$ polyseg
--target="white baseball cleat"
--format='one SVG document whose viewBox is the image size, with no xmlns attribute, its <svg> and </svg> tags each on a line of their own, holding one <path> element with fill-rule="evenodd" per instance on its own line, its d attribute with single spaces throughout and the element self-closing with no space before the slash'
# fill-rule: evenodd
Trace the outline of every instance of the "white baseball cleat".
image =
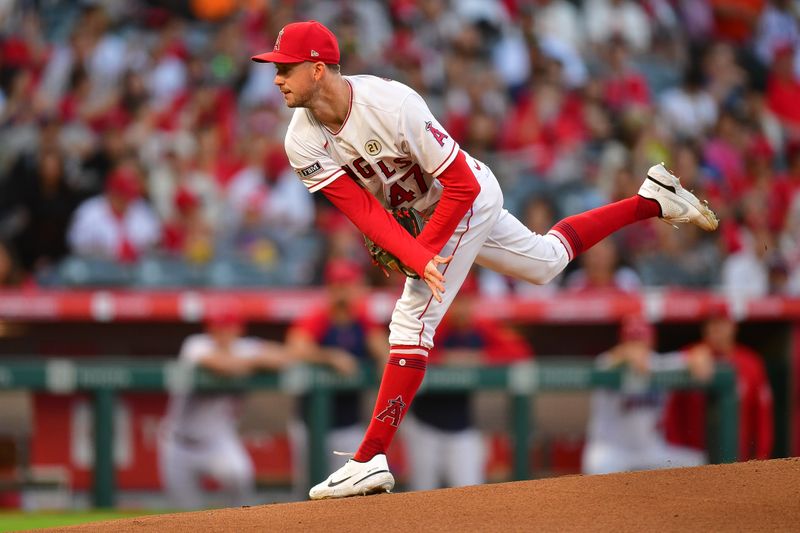
<svg viewBox="0 0 800 533">
<path fill-rule="evenodd" d="M 678 178 L 667 170 L 662 163 L 651 167 L 638 193 L 642 197 L 652 199 L 658 202 L 661 208 L 661 219 L 670 224 L 679 223 L 691 223 L 706 231 L 714 231 L 718 226 L 718 218 L 705 201 L 701 201 L 693 194 L 682 187 Z"/>
<path fill-rule="evenodd" d="M 339 498 L 383 492 L 389 492 L 394 487 L 395 481 L 393 476 L 389 470 L 385 454 L 378 454 L 368 461 L 363 463 L 350 459 L 347 463 L 332 474 L 324 481 L 313 487 L 309 493 L 310 499 L 317 500 L 331 498 Z"/>
</svg>

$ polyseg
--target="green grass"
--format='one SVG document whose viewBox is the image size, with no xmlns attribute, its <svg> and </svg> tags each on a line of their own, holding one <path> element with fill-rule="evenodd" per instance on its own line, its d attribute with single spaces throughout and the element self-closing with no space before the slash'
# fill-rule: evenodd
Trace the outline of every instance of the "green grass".
<svg viewBox="0 0 800 533">
<path fill-rule="evenodd" d="M 40 512 L 36 513 L 14 512 L 0 512 L 0 532 L 5 532 L 26 530 L 64 526 L 99 521 L 133 517 L 154 513 L 143 511 L 139 512 L 129 511 L 86 511 L 84 512 Z"/>
</svg>

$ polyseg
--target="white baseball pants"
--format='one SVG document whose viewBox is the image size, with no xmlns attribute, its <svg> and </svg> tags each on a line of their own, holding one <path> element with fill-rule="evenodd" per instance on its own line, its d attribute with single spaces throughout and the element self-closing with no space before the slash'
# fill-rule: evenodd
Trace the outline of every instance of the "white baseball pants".
<svg viewBox="0 0 800 533">
<path fill-rule="evenodd" d="M 444 487 L 455 487 L 481 484 L 485 482 L 485 469 L 487 450 L 481 434 L 477 429 L 472 428 L 455 432 L 443 431 L 422 422 L 410 414 L 403 420 L 403 434 L 405 439 L 410 468 L 409 490 L 431 490 Z"/>
<path fill-rule="evenodd" d="M 224 433 L 219 435 L 213 440 L 204 441 L 195 445 L 187 445 L 168 435 L 161 437 L 159 444 L 159 464 L 162 482 L 173 506 L 180 509 L 201 509 L 208 505 L 201 483 L 202 476 L 209 476 L 220 484 L 225 506 L 238 506 L 252 504 L 254 493 L 254 471 L 251 458 L 242 444 L 238 436 Z"/>
<path fill-rule="evenodd" d="M 432 296 L 429 288 L 423 280 L 408 279 L 401 297 L 395 306 L 390 325 L 390 344 L 411 346 L 420 345 L 431 348 L 433 344 L 434 333 L 474 263 L 535 284 L 543 284 L 549 282 L 565 268 L 569 260 L 567 252 L 562 243 L 554 235 L 539 235 L 534 233 L 503 208 L 503 196 L 498 182 L 488 167 L 468 157 L 469 165 L 481 167 L 475 173 L 482 190 L 439 255 L 444 256 L 453 255 L 453 260 L 442 268 L 446 279 L 443 301 L 439 303 Z"/>
</svg>

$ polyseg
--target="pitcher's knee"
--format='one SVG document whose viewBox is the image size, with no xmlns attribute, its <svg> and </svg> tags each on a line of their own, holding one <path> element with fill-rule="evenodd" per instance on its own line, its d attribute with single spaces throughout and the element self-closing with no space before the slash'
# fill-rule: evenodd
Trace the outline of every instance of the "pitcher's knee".
<svg viewBox="0 0 800 533">
<path fill-rule="evenodd" d="M 557 276 L 561 273 L 569 262 L 569 255 L 565 248 L 558 238 L 549 234 L 544 236 L 541 242 L 545 249 L 545 253 L 541 256 L 535 267 L 528 270 L 525 277 L 527 281 L 540 285 L 549 283 Z"/>
<path fill-rule="evenodd" d="M 554 263 L 547 263 L 543 264 L 532 272 L 526 277 L 526 281 L 534 284 L 541 285 L 549 283 L 563 271 L 564 267 Z"/>
</svg>

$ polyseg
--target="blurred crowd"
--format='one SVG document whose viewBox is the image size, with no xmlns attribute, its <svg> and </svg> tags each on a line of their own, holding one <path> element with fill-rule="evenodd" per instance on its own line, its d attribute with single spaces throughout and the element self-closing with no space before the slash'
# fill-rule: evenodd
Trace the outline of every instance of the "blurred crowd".
<svg viewBox="0 0 800 533">
<path fill-rule="evenodd" d="M 321 282 L 322 262 L 331 257 L 368 262 L 356 230 L 320 198 L 308 194 L 289 167 L 283 149 L 283 137 L 290 113 L 272 84 L 273 67 L 249 62 L 250 55 L 270 49 L 279 29 L 290 21 L 315 18 L 330 26 L 339 38 L 344 74 L 369 73 L 397 79 L 418 90 L 463 149 L 492 166 L 504 189 L 507 207 L 537 232 L 544 232 L 561 217 L 635 194 L 649 165 L 663 161 L 699 196 L 707 198 L 723 222 L 714 235 L 654 222 L 633 226 L 586 255 L 547 291 L 596 289 L 635 290 L 642 286 L 676 286 L 720 289 L 749 295 L 800 294 L 800 4 L 792 0 L 391 0 L 323 0 L 319 1 L 191 0 L 11 0 L 0 3 L 0 286 L 107 284 L 166 285 L 301 285 Z M 527 294 L 541 290 L 488 273 L 479 277 L 483 292 Z"/>
</svg>

